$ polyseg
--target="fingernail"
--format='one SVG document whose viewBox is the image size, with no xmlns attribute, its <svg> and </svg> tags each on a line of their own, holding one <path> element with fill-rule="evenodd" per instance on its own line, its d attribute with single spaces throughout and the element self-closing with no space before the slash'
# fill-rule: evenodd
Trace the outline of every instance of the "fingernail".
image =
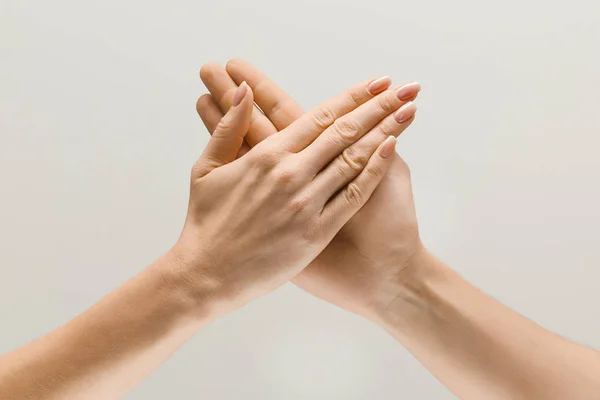
<svg viewBox="0 0 600 400">
<path fill-rule="evenodd" d="M 393 136 L 389 136 L 384 142 L 381 147 L 379 153 L 382 158 L 386 158 L 390 156 L 395 150 L 396 138 Z"/>
<path fill-rule="evenodd" d="M 235 93 L 233 100 L 232 106 L 235 107 L 239 105 L 241 103 L 245 96 L 247 92 L 248 87 L 245 81 L 238 87 L 238 88 Z"/>
<path fill-rule="evenodd" d="M 414 103 L 412 102 L 408 102 L 402 106 L 394 115 L 395 120 L 399 123 L 402 123 L 408 120 L 413 117 L 416 111 L 416 107 Z"/>
<path fill-rule="evenodd" d="M 377 94 L 389 88 L 392 82 L 391 78 L 388 76 L 384 76 L 373 81 L 368 85 L 368 89 L 371 94 Z"/>
<path fill-rule="evenodd" d="M 421 89 L 421 85 L 417 82 L 413 82 L 405 85 L 397 89 L 396 93 L 397 97 L 401 100 L 409 100 L 413 98 L 420 90 Z"/>
</svg>

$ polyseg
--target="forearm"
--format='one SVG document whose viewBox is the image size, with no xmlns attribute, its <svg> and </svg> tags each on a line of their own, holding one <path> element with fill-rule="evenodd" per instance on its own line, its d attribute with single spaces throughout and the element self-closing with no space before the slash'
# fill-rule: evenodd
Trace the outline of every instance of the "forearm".
<svg viewBox="0 0 600 400">
<path fill-rule="evenodd" d="M 194 279 L 183 279 L 183 268 L 178 264 L 179 260 L 170 252 L 81 315 L 55 331 L 19 349 L 0 358 L 0 396 L 3 400 L 14 399 L 109 399 L 118 398 L 140 381 L 167 358 L 182 344 L 214 316 L 209 297 L 192 296 L 188 286 Z"/>
<path fill-rule="evenodd" d="M 412 353 L 444 384 L 462 399 L 571 399 L 597 399 L 600 392 L 600 356 L 598 352 L 570 342 L 544 329 L 524 318 L 478 290 L 432 256 L 424 253 L 414 269 L 410 270 L 403 279 L 400 295 L 381 316 L 380 323 Z"/>
</svg>

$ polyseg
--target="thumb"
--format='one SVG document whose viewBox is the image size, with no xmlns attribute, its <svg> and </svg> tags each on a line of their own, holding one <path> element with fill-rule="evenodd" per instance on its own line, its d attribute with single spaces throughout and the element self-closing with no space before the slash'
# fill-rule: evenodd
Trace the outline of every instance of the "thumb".
<svg viewBox="0 0 600 400">
<path fill-rule="evenodd" d="M 253 94 L 251 89 L 247 83 L 243 82 L 238 88 L 234 96 L 232 106 L 229 110 L 218 123 L 206 148 L 199 160 L 201 177 L 207 174 L 212 170 L 229 163 L 235 160 L 243 144 L 245 135 L 248 131 L 254 106 Z"/>
</svg>

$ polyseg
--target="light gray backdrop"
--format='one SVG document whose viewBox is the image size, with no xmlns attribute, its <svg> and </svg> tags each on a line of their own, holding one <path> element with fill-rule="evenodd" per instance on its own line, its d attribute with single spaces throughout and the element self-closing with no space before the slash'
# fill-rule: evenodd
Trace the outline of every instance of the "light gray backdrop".
<svg viewBox="0 0 600 400">
<path fill-rule="evenodd" d="M 600 3 L 591 0 L 494 2 L 473 0 L 364 1 L 322 0 L 276 1 L 4 0 L 0 1 L 0 353 L 13 349 L 69 320 L 167 250 L 177 238 L 186 210 L 190 167 L 205 145 L 208 137 L 195 112 L 195 100 L 204 91 L 197 73 L 202 63 L 244 56 L 259 66 L 308 109 L 358 81 L 389 73 L 397 83 L 418 80 L 422 83 L 417 122 L 401 138 L 397 149 L 412 167 L 419 216 L 425 244 L 475 284 L 546 327 L 586 345 L 600 347 L 600 294 L 599 177 Z M 179 399 L 450 399 L 454 397 L 383 331 L 354 316 L 315 299 L 289 285 L 206 328 L 135 391 L 127 399 L 165 399 L 175 390 Z"/>
</svg>

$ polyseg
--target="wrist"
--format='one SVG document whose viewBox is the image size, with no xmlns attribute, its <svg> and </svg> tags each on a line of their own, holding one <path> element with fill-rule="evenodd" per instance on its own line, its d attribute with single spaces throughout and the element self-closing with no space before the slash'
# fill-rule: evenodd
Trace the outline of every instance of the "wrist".
<svg viewBox="0 0 600 400">
<path fill-rule="evenodd" d="M 225 299 L 222 280 L 216 274 L 218 268 L 198 246 L 192 246 L 184 240 L 180 239 L 175 246 L 162 256 L 156 263 L 156 267 L 161 277 L 173 295 L 178 300 L 188 316 L 204 319 L 213 320 L 226 312 L 227 304 Z"/>
<path fill-rule="evenodd" d="M 394 296 L 392 300 L 375 310 L 371 318 L 376 323 L 388 331 L 407 330 L 434 311 L 438 304 L 436 292 L 437 283 L 447 280 L 453 272 L 442 262 L 426 249 L 424 248 L 417 252 L 401 271 L 394 283 Z"/>
</svg>

